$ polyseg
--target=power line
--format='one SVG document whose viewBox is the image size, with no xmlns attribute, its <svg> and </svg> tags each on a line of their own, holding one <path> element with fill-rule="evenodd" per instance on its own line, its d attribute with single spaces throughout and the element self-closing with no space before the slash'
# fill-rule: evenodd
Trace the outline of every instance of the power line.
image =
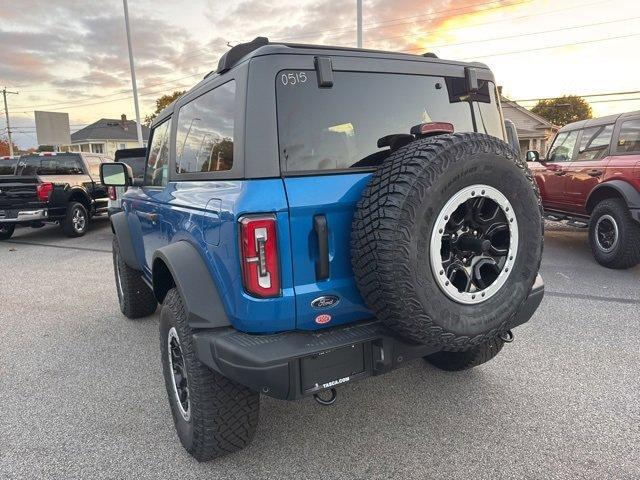
<svg viewBox="0 0 640 480">
<path fill-rule="evenodd" d="M 491 58 L 495 57 L 522 53 L 526 53 L 534 51 L 538 51 L 559 48 L 569 46 L 573 46 L 594 43 L 619 39 L 632 37 L 640 35 L 640 33 L 631 34 L 611 37 L 569 43 L 555 45 L 536 48 L 532 48 L 524 50 L 518 50 L 506 52 L 502 52 L 494 54 L 484 55 L 480 55 L 470 58 L 463 59 L 464 61 L 468 61 L 480 58 Z"/>
<path fill-rule="evenodd" d="M 146 86 L 138 89 L 139 91 L 144 90 L 177 82 L 185 79 L 204 75 L 204 72 L 197 72 L 199 73 L 192 74 L 185 76 Z M 107 98 L 126 93 L 130 91 L 130 89 L 126 90 L 123 90 L 110 94 L 102 96 L 85 97 L 85 98 L 77 100 L 77 102 L 83 102 L 87 100 L 98 99 L 102 99 Z M 48 107 L 66 104 L 68 104 L 71 102 L 59 102 L 55 103 L 41 105 L 29 106 L 18 106 L 15 108 L 24 109 L 44 108 Z M 182 87 L 173 87 L 176 88 L 184 88 Z M 24 110 L 20 110 L 18 111 L 24 112 Z"/>
<path fill-rule="evenodd" d="M 615 23 L 631 21 L 640 19 L 640 16 L 609 21 L 565 27 L 549 30 L 532 32 L 500 37 L 495 37 L 483 39 L 478 39 L 470 41 L 455 43 L 451 43 L 435 45 L 429 45 L 429 48 L 449 47 L 470 44 L 500 40 L 504 40 L 508 39 L 552 33 L 569 30 L 599 26 Z M 425 49 L 421 47 L 417 48 L 402 50 L 406 52 L 413 51 L 420 51 Z"/>
<path fill-rule="evenodd" d="M 635 91 L 617 92 L 601 93 L 597 94 L 575 95 L 583 98 L 587 98 L 607 96 L 632 95 L 630 94 L 640 94 L 640 90 Z M 554 100 L 563 96 L 559 96 L 557 97 L 534 98 L 526 99 L 518 99 L 514 100 L 510 99 L 508 100 L 515 102 L 535 102 L 543 100 Z"/>
</svg>

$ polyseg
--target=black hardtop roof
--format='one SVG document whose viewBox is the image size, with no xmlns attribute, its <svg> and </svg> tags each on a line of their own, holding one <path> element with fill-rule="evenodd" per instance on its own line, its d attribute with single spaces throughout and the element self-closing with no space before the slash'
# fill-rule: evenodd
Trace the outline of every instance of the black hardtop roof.
<svg viewBox="0 0 640 480">
<path fill-rule="evenodd" d="M 220 58 L 217 70 L 209 73 L 205 78 L 217 73 L 221 74 L 229 70 L 238 64 L 257 56 L 284 54 L 334 54 L 338 51 L 340 55 L 351 56 L 419 61 L 435 61 L 460 65 L 470 65 L 482 68 L 488 68 L 485 64 L 477 62 L 468 62 L 445 60 L 439 59 L 434 53 L 428 52 L 419 55 L 399 52 L 338 46 L 275 42 L 271 42 L 265 37 L 257 37 L 253 41 L 236 45 L 229 50 Z"/>
<path fill-rule="evenodd" d="M 413 62 L 438 63 L 489 69 L 486 64 L 479 62 L 469 62 L 440 59 L 435 54 L 428 52 L 420 55 L 407 53 L 349 47 L 322 45 L 271 42 L 265 37 L 258 37 L 252 41 L 236 45 L 230 49 L 220 58 L 217 69 L 209 73 L 188 91 L 193 90 L 217 78 L 241 64 L 253 58 L 270 55 L 335 55 L 355 57 L 413 61 Z M 172 113 L 174 102 L 159 113 L 153 122 L 154 126 L 164 120 Z"/>
<path fill-rule="evenodd" d="M 217 69 L 210 72 L 199 82 L 189 89 L 187 93 L 200 87 L 205 84 L 218 78 L 234 68 L 254 58 L 269 55 L 313 55 L 342 56 L 368 58 L 377 58 L 391 60 L 402 60 L 414 62 L 437 63 L 479 68 L 490 70 L 486 64 L 479 62 L 465 62 L 457 60 L 446 60 L 439 58 L 433 53 L 429 52 L 419 55 L 411 53 L 393 52 L 385 50 L 373 50 L 362 48 L 294 43 L 271 42 L 265 37 L 257 37 L 250 42 L 241 43 L 232 47 L 220 57 Z M 152 126 L 162 122 L 173 112 L 174 101 L 158 114 L 154 120 Z"/>
<path fill-rule="evenodd" d="M 591 127 L 611 124 L 615 123 L 618 119 L 623 118 L 640 116 L 640 109 L 635 111 L 610 115 L 602 117 L 578 121 L 566 125 L 561 128 L 558 133 L 568 131 Z"/>
</svg>

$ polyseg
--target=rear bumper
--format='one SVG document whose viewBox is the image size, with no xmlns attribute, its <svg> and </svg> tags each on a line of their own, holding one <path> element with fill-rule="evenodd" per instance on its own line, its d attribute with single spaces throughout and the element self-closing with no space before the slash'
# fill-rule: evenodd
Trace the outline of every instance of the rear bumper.
<svg viewBox="0 0 640 480">
<path fill-rule="evenodd" d="M 281 399 L 294 400 L 345 383 L 388 372 L 402 365 L 409 360 L 435 353 L 437 348 L 411 343 L 399 338 L 379 321 L 366 321 L 316 332 L 298 331 L 269 335 L 255 335 L 243 333 L 231 328 L 225 328 L 194 333 L 196 352 L 200 361 L 227 377 L 266 395 Z M 538 307 L 544 295 L 544 283 L 539 274 L 528 298 L 514 317 L 509 326 L 513 328 L 528 321 Z"/>
<path fill-rule="evenodd" d="M 48 209 L 25 209 L 23 210 L 0 210 L 0 223 L 22 223 L 34 221 L 45 221 L 49 219 L 49 213 Z"/>
</svg>

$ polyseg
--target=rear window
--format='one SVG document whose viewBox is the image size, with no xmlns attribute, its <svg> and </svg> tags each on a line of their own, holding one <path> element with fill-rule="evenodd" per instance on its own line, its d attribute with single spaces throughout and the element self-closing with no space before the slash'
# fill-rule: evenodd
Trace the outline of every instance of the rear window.
<svg viewBox="0 0 640 480">
<path fill-rule="evenodd" d="M 619 138 L 617 144 L 617 153 L 625 153 L 640 152 L 640 119 L 636 119 L 623 122 L 620 129 Z"/>
<path fill-rule="evenodd" d="M 466 102 L 466 94 L 460 86 L 464 79 L 398 74 L 378 74 L 354 72 L 334 72 L 334 83 L 332 88 L 318 88 L 315 71 L 281 71 L 276 79 L 279 142 L 281 160 L 287 172 L 334 170 L 360 167 L 369 168 L 379 165 L 391 153 L 388 147 L 377 148 L 378 139 L 389 135 L 409 133 L 411 127 L 426 122 L 448 122 L 453 124 L 456 132 L 474 132 L 474 122 L 472 109 L 476 108 L 477 129 L 503 139 L 502 119 L 495 98 L 495 86 L 490 82 L 481 82 L 481 93 L 475 96 L 479 102 Z"/>
<path fill-rule="evenodd" d="M 14 175 L 15 171 L 15 168 L 18 162 L 18 159 L 0 159 L 0 175 Z"/>
<path fill-rule="evenodd" d="M 83 174 L 84 172 L 79 154 L 69 153 L 62 153 L 50 156 L 28 155 L 20 158 L 17 166 L 16 175 L 30 176 L 35 175 L 70 175 Z"/>
</svg>

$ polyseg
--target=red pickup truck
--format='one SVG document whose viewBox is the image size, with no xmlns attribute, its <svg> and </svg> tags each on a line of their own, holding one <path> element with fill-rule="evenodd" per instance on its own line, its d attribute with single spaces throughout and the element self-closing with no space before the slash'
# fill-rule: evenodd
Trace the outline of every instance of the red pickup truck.
<svg viewBox="0 0 640 480">
<path fill-rule="evenodd" d="M 628 268 L 640 264 L 640 111 L 581 121 L 566 125 L 556 135 L 546 158 L 541 158 L 537 151 L 527 151 L 528 165 L 534 174 L 540 190 L 545 214 L 552 219 L 569 221 L 575 225 L 588 226 L 590 244 L 596 261 L 609 268 Z"/>
</svg>

